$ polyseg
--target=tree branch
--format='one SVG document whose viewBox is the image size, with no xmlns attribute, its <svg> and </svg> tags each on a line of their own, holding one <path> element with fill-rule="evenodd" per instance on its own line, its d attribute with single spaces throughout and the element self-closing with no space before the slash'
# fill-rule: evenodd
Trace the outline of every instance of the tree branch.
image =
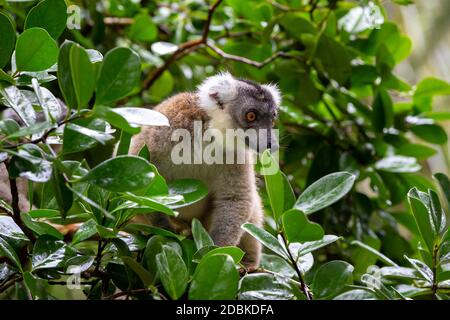
<svg viewBox="0 0 450 320">
<path fill-rule="evenodd" d="M 245 57 L 229 54 L 225 52 L 211 43 L 207 43 L 206 46 L 212 50 L 217 54 L 223 58 L 225 59 L 234 61 L 239 62 L 250 65 L 259 69 L 263 68 L 263 67 L 277 59 L 281 57 L 286 58 L 298 58 L 293 56 L 292 56 L 282 51 L 275 52 L 275 53 L 266 59 L 262 61 L 261 62 L 249 59 Z"/>
<path fill-rule="evenodd" d="M 223 0 L 217 0 L 214 4 L 210 6 L 208 10 L 208 14 L 202 34 L 202 37 L 199 39 L 186 42 L 180 45 L 176 51 L 167 59 L 163 65 L 157 68 L 152 72 L 148 74 L 143 83 L 143 88 L 148 89 L 174 62 L 193 51 L 197 50 L 202 45 L 206 44 L 212 20 L 213 15 L 216 10 Z"/>
<path fill-rule="evenodd" d="M 0 293 L 2 293 L 4 292 L 12 286 L 17 282 L 21 281 L 23 277 L 19 276 L 6 281 L 3 285 L 0 286 Z"/>
</svg>

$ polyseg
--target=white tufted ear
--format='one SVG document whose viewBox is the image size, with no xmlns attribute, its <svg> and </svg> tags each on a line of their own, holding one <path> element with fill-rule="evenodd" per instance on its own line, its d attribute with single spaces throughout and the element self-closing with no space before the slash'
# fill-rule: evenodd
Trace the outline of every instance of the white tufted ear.
<svg viewBox="0 0 450 320">
<path fill-rule="evenodd" d="M 224 105 L 232 100 L 236 97 L 237 93 L 236 85 L 236 81 L 229 72 L 224 72 L 217 75 L 207 78 L 198 88 L 198 94 L 199 98 L 200 106 L 207 109 L 212 109 L 217 108 L 222 109 Z"/>
<path fill-rule="evenodd" d="M 281 94 L 279 89 L 277 85 L 275 84 L 265 84 L 261 86 L 271 93 L 276 105 L 279 106 L 281 103 Z"/>
</svg>

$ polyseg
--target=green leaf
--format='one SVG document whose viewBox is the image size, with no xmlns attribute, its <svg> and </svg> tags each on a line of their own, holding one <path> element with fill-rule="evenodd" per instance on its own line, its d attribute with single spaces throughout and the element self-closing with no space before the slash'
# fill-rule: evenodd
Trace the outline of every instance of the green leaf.
<svg viewBox="0 0 450 320">
<path fill-rule="evenodd" d="M 432 227 L 430 214 L 430 200 L 428 195 L 420 191 L 413 187 L 408 193 L 408 200 L 417 225 L 419 229 L 421 235 L 430 253 L 433 252 L 433 247 L 435 234 Z"/>
<path fill-rule="evenodd" d="M 272 251 L 276 253 L 285 258 L 287 258 L 287 254 L 285 249 L 281 245 L 277 239 L 271 234 L 263 229 L 256 226 L 256 225 L 249 223 L 242 224 L 242 228 L 259 241 L 266 247 Z"/>
<path fill-rule="evenodd" d="M 40 86 L 38 81 L 35 77 L 32 80 L 32 86 L 41 107 L 44 113 L 45 118 L 47 122 L 56 123 L 60 119 L 62 114 L 62 110 L 61 105 L 57 98 L 46 88 Z"/>
<path fill-rule="evenodd" d="M 347 194 L 352 188 L 356 178 L 355 176 L 347 172 L 336 172 L 323 177 L 312 184 L 302 193 L 295 204 L 295 208 L 303 212 L 308 215 L 331 205 L 339 200 Z"/>
<path fill-rule="evenodd" d="M 73 257 L 75 255 L 76 251 L 68 246 L 62 241 L 61 241 L 49 236 L 40 236 L 34 245 L 33 249 L 31 262 L 33 271 L 40 269 L 52 269 L 62 267 L 68 259 Z"/>
<path fill-rule="evenodd" d="M 179 235 L 168 230 L 145 224 L 128 223 L 123 229 L 126 232 L 134 232 L 138 231 L 143 232 L 146 234 L 156 235 L 160 235 L 165 237 L 178 239 L 180 241 L 186 238 L 184 237 L 186 236 Z"/>
<path fill-rule="evenodd" d="M 423 262 L 416 259 L 412 259 L 405 256 L 405 257 L 410 263 L 418 272 L 421 276 L 431 284 L 432 282 L 433 284 L 433 273 L 431 269 L 425 264 Z"/>
<path fill-rule="evenodd" d="M 450 93 L 450 84 L 445 81 L 435 78 L 430 77 L 424 79 L 420 81 L 415 90 L 413 98 L 414 104 L 418 107 L 420 111 L 431 111 L 432 107 L 432 100 L 434 96 L 449 95 Z"/>
<path fill-rule="evenodd" d="M 291 300 L 295 299 L 293 287 L 288 281 L 288 278 L 270 274 L 256 273 L 245 275 L 241 281 L 239 292 L 239 300 L 267 300 L 271 301 L 276 300 Z"/>
<path fill-rule="evenodd" d="M 351 70 L 350 57 L 346 49 L 343 45 L 332 38 L 322 34 L 319 38 L 315 53 L 315 57 L 323 71 L 332 79 L 336 80 L 340 85 L 345 85 L 347 81 L 351 75 Z"/>
<path fill-rule="evenodd" d="M 435 155 L 437 152 L 436 150 L 430 147 L 420 144 L 409 143 L 401 145 L 398 149 L 397 147 L 397 153 L 404 156 L 414 157 L 419 160 L 424 160 L 430 157 Z"/>
<path fill-rule="evenodd" d="M 160 235 L 156 235 L 151 237 L 150 237 L 146 245 L 143 256 L 142 263 L 145 268 L 149 271 L 153 278 L 153 282 L 157 282 L 156 281 L 158 274 L 158 268 L 156 260 L 156 256 L 163 251 L 163 245 L 169 246 L 173 248 L 181 257 L 182 253 L 182 249 L 177 241 L 165 237 Z"/>
<path fill-rule="evenodd" d="M 393 108 L 392 101 L 388 93 L 384 90 L 380 90 L 376 96 L 374 101 L 372 115 L 372 121 L 375 131 L 382 132 L 384 128 L 388 128 L 393 125 L 394 117 L 394 112 Z"/>
<path fill-rule="evenodd" d="M 0 217 L 0 237 L 7 241 L 11 245 L 16 248 L 20 248 L 30 240 L 27 237 L 24 233 L 11 217 L 2 215 Z"/>
<path fill-rule="evenodd" d="M 64 268 L 66 273 L 72 274 L 76 274 L 81 273 L 89 269 L 93 264 L 95 260 L 95 256 L 83 255 L 79 255 L 81 256 L 76 256 L 71 258 L 66 261 L 65 266 Z"/>
<path fill-rule="evenodd" d="M 39 27 L 45 29 L 55 39 L 59 37 L 65 29 L 67 21 L 67 7 L 64 0 L 45 0 L 40 2 L 30 10 L 26 18 L 25 23 L 24 29 L 29 29 L 35 27 Z"/>
<path fill-rule="evenodd" d="M 63 154 L 69 154 L 84 151 L 95 147 L 99 141 L 104 144 L 114 138 L 105 132 L 106 128 L 106 123 L 101 119 L 92 119 L 82 119 L 76 120 L 65 126 L 63 137 Z"/>
<path fill-rule="evenodd" d="M 215 254 L 203 258 L 196 269 L 189 290 L 189 299 L 194 300 L 225 300 L 234 299 L 238 290 L 239 274 L 233 260 L 229 255 L 223 254 Z"/>
<path fill-rule="evenodd" d="M 10 260 L 18 267 L 21 272 L 23 272 L 19 257 L 18 257 L 16 252 L 15 252 L 13 247 L 1 237 L 0 238 L 0 256 L 5 257 L 6 257 Z"/>
<path fill-rule="evenodd" d="M 376 300 L 376 295 L 373 293 L 369 291 L 361 289 L 353 289 L 355 290 L 350 290 L 338 295 L 338 296 L 334 297 L 333 300 Z"/>
<path fill-rule="evenodd" d="M 134 21 L 129 30 L 129 37 L 135 41 L 150 42 L 156 39 L 158 30 L 156 26 L 153 22 L 150 15 L 146 12 L 144 12 L 139 14 L 134 17 Z"/>
<path fill-rule="evenodd" d="M 185 263 L 181 257 L 174 249 L 167 245 L 163 245 L 160 253 L 156 255 L 156 262 L 163 286 L 166 291 L 172 299 L 176 300 L 182 296 L 187 286 L 188 276 L 188 272 Z"/>
<path fill-rule="evenodd" d="M 126 132 L 131 134 L 135 134 L 140 132 L 140 128 L 138 126 L 132 125 L 122 116 L 113 109 L 106 107 L 98 105 L 94 107 L 93 113 L 94 111 L 94 116 L 105 120 L 112 125 Z"/>
<path fill-rule="evenodd" d="M 88 128 L 78 125 L 74 123 L 68 123 L 70 124 L 66 125 L 65 129 L 77 132 L 78 133 L 87 137 L 89 137 L 98 142 L 104 145 L 109 141 L 113 140 L 114 136 L 110 135 L 110 134 Z M 101 124 L 104 125 L 104 123 Z"/>
<path fill-rule="evenodd" d="M 86 50 L 77 44 L 70 41 L 65 41 L 61 47 L 58 60 L 58 81 L 63 95 L 67 104 L 70 108 L 76 107 L 79 109 L 86 107 L 92 96 L 95 86 L 95 81 L 94 66 L 90 61 L 89 56 Z"/>
<path fill-rule="evenodd" d="M 149 95 L 150 95 L 152 99 L 157 101 L 161 100 L 167 96 L 172 92 L 174 84 L 174 80 L 172 76 L 169 71 L 164 71 L 162 75 L 156 80 L 150 88 L 149 91 Z"/>
<path fill-rule="evenodd" d="M 437 180 L 445 197 L 447 201 L 448 206 L 450 209 L 450 180 L 445 174 L 441 173 L 437 173 L 433 175 L 434 179 Z"/>
<path fill-rule="evenodd" d="M 145 108 L 122 107 L 120 108 L 116 108 L 112 110 L 117 113 L 127 120 L 131 125 L 146 126 L 169 126 L 169 121 L 166 116 L 159 112 Z"/>
<path fill-rule="evenodd" d="M 205 184 L 202 181 L 193 179 L 181 179 L 170 182 L 168 185 L 170 195 L 183 195 L 183 203 L 178 203 L 172 204 L 169 206 L 173 209 L 190 205 L 199 201 L 203 199 L 208 195 L 208 191 Z"/>
<path fill-rule="evenodd" d="M 117 192 L 123 192 L 141 189 L 149 185 L 154 175 L 153 168 L 147 160 L 136 156 L 120 156 L 107 160 L 101 163 L 94 168 L 87 174 L 81 178 L 78 182 L 88 182 L 110 191 Z"/>
<path fill-rule="evenodd" d="M 289 242 L 301 242 L 318 240 L 322 239 L 324 235 L 324 231 L 319 224 L 310 222 L 307 218 L 305 214 L 299 210 L 295 209 L 291 209 L 283 214 L 282 220 L 283 222 L 283 229 Z"/>
<path fill-rule="evenodd" d="M 155 199 L 150 197 L 138 196 L 134 196 L 136 195 L 129 193 L 127 193 L 123 195 L 123 198 L 127 199 L 139 205 L 139 208 L 146 209 L 144 210 L 148 212 L 140 212 L 138 213 L 142 213 L 162 212 L 166 214 L 171 216 L 175 216 L 176 215 L 174 211 L 166 205 Z"/>
<path fill-rule="evenodd" d="M 13 86 L 3 89 L 0 85 L 0 93 L 4 98 L 7 106 L 12 108 L 23 122 L 24 124 L 28 126 L 36 122 L 36 114 L 34 110 L 33 106 L 29 99 L 23 93 L 27 91 L 19 90 L 17 87 Z"/>
<path fill-rule="evenodd" d="M 79 227 L 73 237 L 72 242 L 74 244 L 81 242 L 88 239 L 97 234 L 97 224 L 95 220 L 91 219 L 79 226 Z"/>
<path fill-rule="evenodd" d="M 137 262 L 132 258 L 127 256 L 121 256 L 121 258 L 126 265 L 131 269 L 138 275 L 142 282 L 146 287 L 150 287 L 151 286 L 153 282 L 153 278 L 151 274 L 146 270 Z"/>
<path fill-rule="evenodd" d="M 353 284 L 353 277 L 352 273 L 354 268 L 346 262 L 342 261 L 331 261 L 321 266 L 318 270 L 314 278 L 312 288 L 315 298 L 320 299 L 328 299 L 333 297 L 341 293 L 344 288 L 348 285 Z"/>
<path fill-rule="evenodd" d="M 214 243 L 207 231 L 204 228 L 201 223 L 198 219 L 194 218 L 192 221 L 192 233 L 196 246 L 197 250 L 199 250 L 204 247 L 208 246 L 212 246 L 215 244 Z"/>
<path fill-rule="evenodd" d="M 295 277 L 296 273 L 292 266 L 284 259 L 276 255 L 267 254 L 263 253 L 261 259 L 260 268 L 271 271 L 286 277 L 291 278 Z"/>
<path fill-rule="evenodd" d="M 328 245 L 340 239 L 340 237 L 333 235 L 326 235 L 320 240 L 302 243 L 298 248 L 297 256 L 303 256 L 309 253 Z"/>
<path fill-rule="evenodd" d="M 444 129 L 440 126 L 436 124 L 423 124 L 421 125 L 416 125 L 411 127 L 412 134 L 413 133 L 418 137 L 428 142 L 435 144 L 441 145 L 446 143 L 448 139 L 447 134 Z"/>
<path fill-rule="evenodd" d="M 5 13 L 0 12 L 0 43 L 2 44 L 0 47 L 0 69 L 2 68 L 10 61 L 12 53 L 13 53 L 16 40 L 16 36 L 15 29 L 11 21 Z"/>
<path fill-rule="evenodd" d="M 228 246 L 229 247 L 202 247 L 210 249 L 205 253 L 200 255 L 196 254 L 202 251 L 198 250 L 195 254 L 193 258 L 195 263 L 196 262 L 200 262 L 201 259 L 206 259 L 206 257 L 216 254 L 226 254 L 232 257 L 235 264 L 237 264 L 241 261 L 244 256 L 245 253 L 240 248 Z"/>
<path fill-rule="evenodd" d="M 444 211 L 441 206 L 439 198 L 437 194 L 437 193 L 430 189 L 429 188 L 428 193 L 430 201 L 430 210 L 431 218 L 433 223 L 432 224 L 433 229 L 436 235 L 441 235 L 447 230 L 446 227 L 446 216 Z"/>
<path fill-rule="evenodd" d="M 284 197 L 284 180 L 281 172 L 276 161 L 272 157 L 269 150 L 266 150 L 262 155 L 260 160 L 262 164 L 262 173 L 264 176 L 265 183 L 267 192 L 269 197 L 270 203 L 275 221 L 278 221 L 284 211 L 285 204 Z M 265 172 L 265 168 L 271 169 L 271 172 Z"/>
<path fill-rule="evenodd" d="M 377 170 L 396 173 L 405 173 L 416 172 L 420 170 L 421 166 L 417 162 L 416 158 L 401 156 L 389 156 L 380 160 L 375 163 L 375 167 Z"/>
<path fill-rule="evenodd" d="M 44 222 L 36 221 L 33 220 L 28 213 L 21 213 L 21 219 L 26 226 L 34 232 L 40 236 L 45 235 L 49 235 L 57 239 L 61 240 L 63 239 L 63 235 L 55 228 L 49 224 Z"/>
<path fill-rule="evenodd" d="M 130 94 L 139 84 L 140 76 L 140 57 L 134 52 L 127 48 L 115 48 L 107 53 L 104 59 L 101 69 L 99 78 L 97 82 L 96 93 L 96 104 L 107 104 L 123 98 Z"/>
<path fill-rule="evenodd" d="M 16 58 L 17 70 L 22 71 L 40 71 L 48 69 L 57 62 L 58 52 L 58 46 L 54 39 L 53 40 L 47 31 L 41 28 L 33 28 L 26 30 L 18 37 L 16 45 Z"/>
<path fill-rule="evenodd" d="M 388 265 L 393 266 L 397 266 L 397 264 L 386 256 L 381 253 L 370 246 L 358 240 L 355 240 L 351 242 L 352 245 L 356 245 L 370 252 L 375 255 L 382 261 Z"/>
</svg>

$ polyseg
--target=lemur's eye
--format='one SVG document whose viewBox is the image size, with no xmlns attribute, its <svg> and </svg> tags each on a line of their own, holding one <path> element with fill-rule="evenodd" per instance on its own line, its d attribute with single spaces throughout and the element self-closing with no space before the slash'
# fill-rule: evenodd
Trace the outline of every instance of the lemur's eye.
<svg viewBox="0 0 450 320">
<path fill-rule="evenodd" d="M 246 118 L 247 122 L 254 122 L 256 119 L 256 113 L 254 111 L 250 111 L 246 113 Z"/>
</svg>

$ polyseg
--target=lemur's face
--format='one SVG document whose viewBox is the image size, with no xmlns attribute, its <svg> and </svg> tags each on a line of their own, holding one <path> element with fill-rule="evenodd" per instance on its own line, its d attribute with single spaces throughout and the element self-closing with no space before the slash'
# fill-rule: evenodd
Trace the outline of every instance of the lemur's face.
<svg viewBox="0 0 450 320">
<path fill-rule="evenodd" d="M 272 93 L 269 86 L 262 85 L 246 80 L 239 80 L 240 84 L 237 88 L 238 92 L 236 97 L 230 105 L 229 111 L 238 128 L 242 128 L 243 130 L 254 129 L 258 135 L 258 139 L 247 139 L 246 144 L 257 152 L 261 152 L 267 149 L 274 151 L 278 150 L 279 145 L 273 129 L 275 121 L 277 117 L 278 110 L 278 106 Z"/>
</svg>

